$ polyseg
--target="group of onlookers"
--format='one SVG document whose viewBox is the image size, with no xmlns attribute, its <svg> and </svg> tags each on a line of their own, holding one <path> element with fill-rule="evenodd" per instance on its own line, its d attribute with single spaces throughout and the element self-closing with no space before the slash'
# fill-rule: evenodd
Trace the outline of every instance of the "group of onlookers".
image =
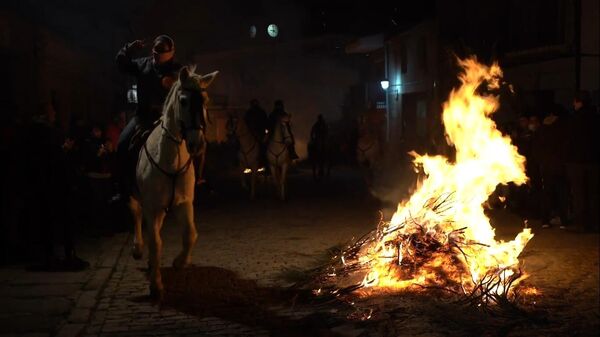
<svg viewBox="0 0 600 337">
<path fill-rule="evenodd" d="M 76 252 L 75 237 L 82 234 L 91 236 L 110 235 L 123 228 L 115 228 L 120 222 L 109 221 L 109 201 L 114 192 L 115 145 L 124 123 L 124 117 L 121 113 L 105 127 L 99 124 L 90 124 L 81 119 L 72 122 L 67 132 L 57 125 L 54 103 L 45 103 L 28 122 L 19 121 L 10 116 L 3 121 L 1 154 L 3 158 L 2 173 L 1 218 L 2 230 L 5 234 L 1 243 L 0 263 L 24 262 L 30 264 L 31 270 L 79 270 L 88 267 L 88 262 L 81 259 Z M 57 251 L 59 246 L 64 247 L 64 254 Z"/>
<path fill-rule="evenodd" d="M 549 110 L 540 115 L 520 116 L 516 126 L 511 133 L 514 143 L 527 159 L 526 170 L 530 180 L 526 187 L 515 188 L 511 197 L 514 207 L 525 212 L 527 216 L 541 219 L 543 228 L 558 227 L 562 229 L 570 228 L 575 231 L 598 231 L 600 213 L 599 208 L 600 202 L 599 198 L 600 190 L 599 177 L 600 149 L 598 135 L 600 116 L 590 103 L 589 92 L 581 91 L 574 96 L 573 109 L 569 111 L 557 103 Z"/>
</svg>

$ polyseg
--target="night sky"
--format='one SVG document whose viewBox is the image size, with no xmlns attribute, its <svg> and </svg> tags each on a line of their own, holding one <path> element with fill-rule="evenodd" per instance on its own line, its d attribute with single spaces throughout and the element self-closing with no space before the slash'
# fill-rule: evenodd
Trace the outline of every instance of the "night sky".
<svg viewBox="0 0 600 337">
<path fill-rule="evenodd" d="M 147 38 L 163 32 L 177 37 L 180 43 L 185 40 L 194 45 L 194 51 L 229 49 L 248 43 L 249 27 L 256 24 L 259 29 L 257 38 L 261 37 L 268 21 L 280 25 L 280 38 L 284 40 L 318 36 L 328 34 L 365 35 L 386 31 L 392 32 L 401 30 L 435 14 L 435 1 L 428 0 L 409 5 L 385 1 L 305 1 L 295 0 L 277 1 L 273 0 L 251 1 L 217 1 L 211 2 L 188 0 L 160 1 L 143 1 L 139 0 L 121 1 L 113 0 L 97 1 L 53 0 L 49 1 L 35 0 L 7 0 L 0 6 L 14 10 L 26 19 L 39 22 L 81 47 L 112 54 L 112 45 L 114 40 Z"/>
</svg>

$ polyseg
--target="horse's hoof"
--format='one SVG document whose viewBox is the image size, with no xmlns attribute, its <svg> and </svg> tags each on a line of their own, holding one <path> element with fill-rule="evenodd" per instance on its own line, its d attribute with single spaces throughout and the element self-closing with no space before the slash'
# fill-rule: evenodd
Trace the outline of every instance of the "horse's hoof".
<svg viewBox="0 0 600 337">
<path fill-rule="evenodd" d="M 143 257 L 143 249 L 142 247 L 138 245 L 134 245 L 132 248 L 131 254 L 134 259 L 137 260 L 141 260 Z"/>
<path fill-rule="evenodd" d="M 188 260 L 185 256 L 181 255 L 179 255 L 174 259 L 172 264 L 173 268 L 178 269 L 183 269 L 190 266 L 191 265 L 191 261 Z"/>
</svg>

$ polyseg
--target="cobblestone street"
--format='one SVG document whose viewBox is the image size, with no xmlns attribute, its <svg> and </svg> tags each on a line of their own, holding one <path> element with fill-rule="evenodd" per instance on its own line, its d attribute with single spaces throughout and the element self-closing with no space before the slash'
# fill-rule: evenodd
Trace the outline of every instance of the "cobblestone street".
<svg viewBox="0 0 600 337">
<path fill-rule="evenodd" d="M 223 195 L 218 189 L 197 211 L 199 239 L 194 251 L 194 267 L 182 272 L 173 271 L 170 266 L 181 245 L 181 228 L 167 219 L 162 234 L 164 243 L 163 266 L 167 295 L 162 307 L 147 299 L 148 285 L 145 274 L 146 262 L 133 260 L 129 253 L 131 237 L 124 234 L 107 239 L 96 250 L 90 243 L 85 251 L 95 267 L 86 272 L 66 274 L 30 273 L 14 269 L 0 269 L 0 293 L 2 304 L 0 336 L 248 336 L 288 335 L 293 336 L 459 336 L 471 335 L 492 336 L 500 335 L 521 336 L 592 336 L 598 328 L 599 317 L 598 234 L 576 234 L 555 229 L 543 230 L 532 221 L 535 235 L 523 254 L 526 272 L 531 275 L 526 282 L 541 291 L 535 309 L 545 313 L 543 321 L 495 326 L 492 319 L 479 315 L 480 322 L 489 322 L 489 328 L 472 322 L 474 316 L 462 317 L 447 304 L 414 295 L 394 296 L 384 300 L 394 302 L 393 308 L 369 321 L 351 320 L 336 312 L 335 306 L 320 307 L 303 304 L 294 305 L 283 296 L 271 302 L 266 298 L 288 285 L 280 273 L 287 267 L 306 268 L 328 248 L 367 232 L 376 223 L 378 206 L 355 186 L 355 175 L 346 172 L 321 186 L 314 184 L 306 174 L 298 173 L 291 177 L 290 199 L 282 203 L 266 196 L 264 190 L 259 200 L 250 203 L 241 195 Z M 499 238 L 511 239 L 521 226 L 523 220 L 505 211 L 494 211 L 492 217 Z M 229 192 L 237 189 L 233 181 L 221 183 Z M 185 289 L 184 293 L 169 294 L 169 289 Z M 92 259 L 94 251 L 100 254 Z"/>
</svg>

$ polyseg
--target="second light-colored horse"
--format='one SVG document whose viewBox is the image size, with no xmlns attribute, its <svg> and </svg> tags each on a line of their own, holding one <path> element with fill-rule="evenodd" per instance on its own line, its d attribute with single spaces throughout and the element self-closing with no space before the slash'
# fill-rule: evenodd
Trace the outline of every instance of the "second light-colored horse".
<svg viewBox="0 0 600 337">
<path fill-rule="evenodd" d="M 173 262 L 173 267 L 182 268 L 191 263 L 192 250 L 197 238 L 193 206 L 195 179 L 193 156 L 202 155 L 201 151 L 205 148 L 204 131 L 206 110 L 205 109 L 205 90 L 216 76 L 217 72 L 202 76 L 194 74 L 193 70 L 185 67 L 180 70 L 178 81 L 174 83 L 165 101 L 160 123 L 150 134 L 139 154 L 136 171 L 136 180 L 138 191 L 130 199 L 130 207 L 135 221 L 133 256 L 138 259 L 142 257 L 144 241 L 142 231 L 142 216 L 148 229 L 150 293 L 154 298 L 160 300 L 164 291 L 160 269 L 162 242 L 160 232 L 167 212 L 173 213 L 176 222 L 184 224 L 183 240 L 183 249 Z"/>
<path fill-rule="evenodd" d="M 288 168 L 291 163 L 291 159 L 289 151 L 289 147 L 292 143 L 293 139 L 290 133 L 287 125 L 290 121 L 289 114 L 280 118 L 274 125 L 267 147 L 267 159 L 271 172 L 271 176 L 279 197 L 281 200 L 285 200 L 286 196 L 286 181 Z"/>
</svg>

